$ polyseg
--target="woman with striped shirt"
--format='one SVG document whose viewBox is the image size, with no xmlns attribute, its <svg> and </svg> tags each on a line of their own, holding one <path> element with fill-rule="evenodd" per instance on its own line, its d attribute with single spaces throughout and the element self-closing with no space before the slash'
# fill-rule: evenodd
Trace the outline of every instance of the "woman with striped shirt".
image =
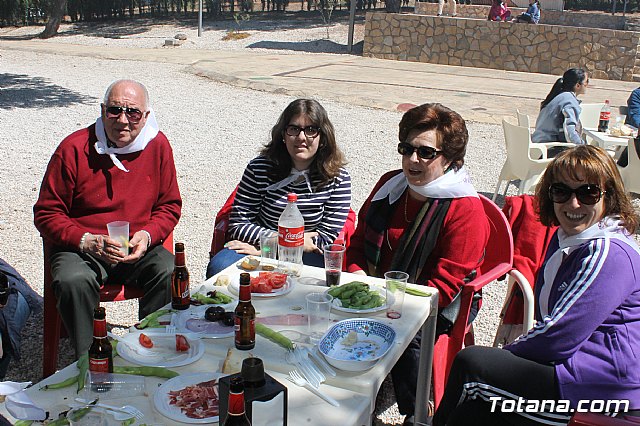
<svg viewBox="0 0 640 426">
<path fill-rule="evenodd" d="M 308 265 L 323 266 L 322 249 L 326 243 L 331 245 L 342 229 L 350 209 L 351 197 L 351 179 L 346 169 L 344 155 L 337 146 L 334 128 L 325 110 L 317 101 L 309 99 L 298 99 L 288 105 L 271 131 L 271 139 L 261 151 L 259 156 L 250 161 L 239 184 L 231 212 L 225 247 L 211 259 L 207 268 L 207 278 L 247 255 L 257 255 L 261 231 L 278 229 L 278 220 L 287 203 L 287 193 L 293 192 L 298 195 L 298 207 L 305 220 L 305 233 L 303 262 Z"/>
</svg>

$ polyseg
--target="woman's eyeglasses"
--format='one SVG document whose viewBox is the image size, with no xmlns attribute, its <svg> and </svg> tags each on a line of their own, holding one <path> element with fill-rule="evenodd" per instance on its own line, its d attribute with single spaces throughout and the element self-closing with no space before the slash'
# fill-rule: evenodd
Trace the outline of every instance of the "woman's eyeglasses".
<svg viewBox="0 0 640 426">
<path fill-rule="evenodd" d="M 400 142 L 397 147 L 398 153 L 404 156 L 411 156 L 416 150 L 418 156 L 423 159 L 432 159 L 443 152 L 441 151 L 429 146 L 423 146 L 415 147 L 410 144 L 405 142 Z"/>
<path fill-rule="evenodd" d="M 288 125 L 285 130 L 287 135 L 291 136 L 296 137 L 303 131 L 305 136 L 308 138 L 314 138 L 318 135 L 320 131 L 319 127 L 313 126 L 300 127 L 295 125 Z"/>
<path fill-rule="evenodd" d="M 574 194 L 579 202 L 586 205 L 593 205 L 599 202 L 602 196 L 605 192 L 598 185 L 592 184 L 588 184 L 582 185 L 577 188 L 573 189 L 565 184 L 561 183 L 555 183 L 549 186 L 549 198 L 555 203 L 561 204 L 566 202 L 570 199 L 572 194 Z"/>
<path fill-rule="evenodd" d="M 143 113 L 142 111 L 136 108 L 132 108 L 119 106 L 111 106 L 106 108 L 106 117 L 109 119 L 116 119 L 124 112 L 128 120 L 132 123 L 137 123 L 142 119 Z"/>
</svg>

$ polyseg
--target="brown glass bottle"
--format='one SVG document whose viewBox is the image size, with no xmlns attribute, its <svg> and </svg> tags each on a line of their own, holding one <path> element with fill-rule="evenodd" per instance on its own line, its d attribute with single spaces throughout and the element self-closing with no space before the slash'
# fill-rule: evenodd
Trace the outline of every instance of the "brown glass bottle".
<svg viewBox="0 0 640 426">
<path fill-rule="evenodd" d="M 190 304 L 190 296 L 189 273 L 186 266 L 184 243 L 177 242 L 175 245 L 175 257 L 174 270 L 172 274 L 171 286 L 172 290 L 172 308 L 178 310 L 184 310 L 189 308 Z"/>
<path fill-rule="evenodd" d="M 102 377 L 102 379 L 92 380 L 92 386 L 94 391 L 101 392 L 108 391 L 110 387 L 108 378 L 109 374 L 113 372 L 113 358 L 112 347 L 107 337 L 106 315 L 105 308 L 99 306 L 94 309 L 93 332 L 93 340 L 88 352 L 89 364 L 89 370 L 93 373 L 107 373 L 103 375 L 97 374 L 96 377 Z"/>
<path fill-rule="evenodd" d="M 241 273 L 240 276 L 239 302 L 235 310 L 235 347 L 240 350 L 249 350 L 255 348 L 255 310 L 251 302 L 251 296 L 250 273 Z"/>
<path fill-rule="evenodd" d="M 229 390 L 228 414 L 222 426 L 250 426 L 251 424 L 245 412 L 244 384 L 243 379 L 239 377 L 231 378 Z"/>
</svg>

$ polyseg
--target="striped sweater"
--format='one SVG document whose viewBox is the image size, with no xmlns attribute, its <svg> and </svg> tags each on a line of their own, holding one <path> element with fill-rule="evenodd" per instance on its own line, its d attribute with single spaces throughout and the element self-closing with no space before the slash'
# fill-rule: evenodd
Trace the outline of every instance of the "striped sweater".
<svg viewBox="0 0 640 426">
<path fill-rule="evenodd" d="M 341 168 L 339 175 L 326 185 L 318 188 L 319 181 L 312 179 L 311 186 L 314 192 L 311 192 L 305 180 L 301 179 L 277 190 L 266 191 L 266 188 L 275 182 L 268 177 L 268 171 L 271 164 L 267 158 L 259 156 L 249 162 L 241 179 L 232 209 L 226 239 L 237 239 L 255 245 L 259 245 L 259 235 L 264 229 L 277 230 L 279 218 L 287 203 L 287 193 L 293 192 L 298 195 L 298 207 L 305 220 L 305 232 L 317 231 L 319 235 L 315 242 L 319 248 L 332 243 L 344 226 L 350 208 L 351 198 L 351 178 L 346 169 Z"/>
</svg>

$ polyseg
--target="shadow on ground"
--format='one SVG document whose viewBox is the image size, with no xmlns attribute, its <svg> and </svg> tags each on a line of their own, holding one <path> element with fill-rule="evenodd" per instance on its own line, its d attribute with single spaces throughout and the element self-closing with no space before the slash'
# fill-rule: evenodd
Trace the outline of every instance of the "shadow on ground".
<svg viewBox="0 0 640 426">
<path fill-rule="evenodd" d="M 233 30 L 250 31 L 254 30 L 267 31 L 283 31 L 300 28 L 320 28 L 330 26 L 336 23 L 347 23 L 349 19 L 349 12 L 345 10 L 333 12 L 330 24 L 326 25 L 318 11 L 259 12 L 252 12 L 249 19 L 238 24 L 232 17 L 205 17 L 202 30 Z M 191 13 L 186 17 L 138 17 L 131 19 L 106 19 L 100 22 L 75 22 L 71 28 L 59 33 L 56 37 L 65 37 L 81 35 L 114 39 L 136 36 L 143 36 L 155 26 L 170 25 L 178 28 L 193 29 L 198 27 L 197 13 Z M 12 36 L 0 36 L 0 40 L 24 40 L 37 39 L 39 34 Z M 358 24 L 364 22 L 364 11 L 358 11 L 355 20 Z"/>
<path fill-rule="evenodd" d="M 348 53 L 347 45 L 341 44 L 325 39 L 300 42 L 289 42 L 261 41 L 247 46 L 247 48 L 259 48 L 277 50 L 281 50 L 300 51 L 312 53 Z M 362 41 L 353 45 L 353 49 L 351 53 L 355 55 L 362 55 L 363 49 L 363 41 Z"/>
<path fill-rule="evenodd" d="M 95 99 L 79 93 L 51 83 L 42 78 L 36 78 L 26 75 L 6 73 L 0 73 L 0 109 L 23 108 L 38 108 L 57 107 L 75 104 L 95 104 Z"/>
</svg>

